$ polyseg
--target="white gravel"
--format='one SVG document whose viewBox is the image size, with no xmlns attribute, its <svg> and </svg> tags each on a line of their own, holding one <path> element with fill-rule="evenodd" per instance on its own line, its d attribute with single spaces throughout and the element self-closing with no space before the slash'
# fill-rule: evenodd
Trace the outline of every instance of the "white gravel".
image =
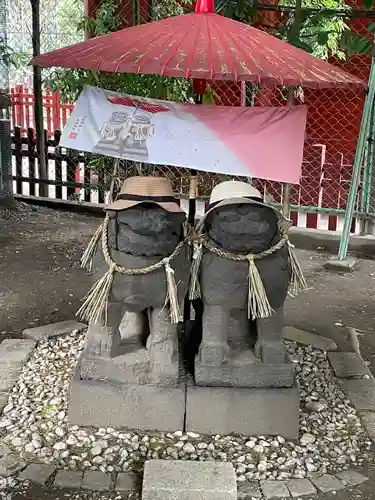
<svg viewBox="0 0 375 500">
<path fill-rule="evenodd" d="M 288 344 L 289 353 L 296 364 L 297 374 L 301 389 L 300 442 L 285 441 L 282 437 L 216 436 L 203 436 L 190 432 L 185 434 L 178 430 L 173 433 L 146 434 L 120 431 L 111 428 L 91 429 L 68 426 L 66 414 L 70 381 L 79 355 L 83 347 L 84 335 L 74 332 L 67 336 L 40 342 L 22 373 L 10 396 L 8 404 L 0 419 L 0 439 L 26 460 L 40 461 L 47 464 L 55 464 L 60 468 L 99 470 L 104 472 L 141 470 L 144 461 L 148 458 L 231 461 L 235 467 L 239 481 L 252 480 L 302 478 L 310 476 L 314 473 L 336 472 L 354 465 L 359 465 L 369 459 L 371 444 L 353 407 L 338 386 L 325 354 L 320 351 Z"/>
</svg>

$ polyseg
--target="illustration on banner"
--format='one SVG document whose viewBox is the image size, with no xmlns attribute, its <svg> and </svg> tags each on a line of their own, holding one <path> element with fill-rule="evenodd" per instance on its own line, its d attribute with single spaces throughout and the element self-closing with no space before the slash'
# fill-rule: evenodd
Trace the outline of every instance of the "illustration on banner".
<svg viewBox="0 0 375 500">
<path fill-rule="evenodd" d="M 156 105 L 146 100 L 116 96 L 107 98 L 108 101 L 115 105 L 123 107 L 134 108 L 131 110 L 114 111 L 103 125 L 100 131 L 101 138 L 94 148 L 95 152 L 111 156 L 122 156 L 130 155 L 139 161 L 147 162 L 148 158 L 147 140 L 155 135 L 155 127 L 151 119 L 152 114 L 170 111 L 167 107 L 160 105 Z"/>
</svg>

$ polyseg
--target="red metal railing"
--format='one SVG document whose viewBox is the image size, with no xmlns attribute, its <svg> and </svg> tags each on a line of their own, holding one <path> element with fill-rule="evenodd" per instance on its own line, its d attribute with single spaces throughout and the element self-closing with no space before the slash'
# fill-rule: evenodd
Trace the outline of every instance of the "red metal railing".
<svg viewBox="0 0 375 500">
<path fill-rule="evenodd" d="M 32 90 L 19 84 L 10 90 L 12 117 L 12 127 L 20 127 L 25 132 L 29 128 L 35 128 L 34 117 L 34 100 Z M 47 89 L 43 96 L 43 103 L 45 128 L 50 136 L 53 136 L 55 130 L 62 130 L 75 105 L 60 102 L 60 95 L 58 91 L 52 92 Z"/>
</svg>

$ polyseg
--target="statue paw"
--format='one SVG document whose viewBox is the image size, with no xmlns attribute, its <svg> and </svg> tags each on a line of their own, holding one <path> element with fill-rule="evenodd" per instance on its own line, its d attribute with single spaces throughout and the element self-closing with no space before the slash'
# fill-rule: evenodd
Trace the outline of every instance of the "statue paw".
<svg viewBox="0 0 375 500">
<path fill-rule="evenodd" d="M 218 366 L 228 361 L 230 353 L 230 349 L 227 343 L 222 343 L 220 344 L 201 344 L 199 351 L 199 359 L 202 364 L 209 365 Z"/>
<path fill-rule="evenodd" d="M 150 359 L 151 361 L 150 378 L 152 384 L 169 386 L 178 384 L 179 374 L 179 369 L 178 350 L 176 342 L 170 341 L 153 344 L 150 349 Z"/>
</svg>

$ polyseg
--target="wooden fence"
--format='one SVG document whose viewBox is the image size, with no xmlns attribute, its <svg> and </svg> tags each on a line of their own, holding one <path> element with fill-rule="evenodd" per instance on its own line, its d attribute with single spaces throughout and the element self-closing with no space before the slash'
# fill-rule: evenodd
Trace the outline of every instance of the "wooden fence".
<svg viewBox="0 0 375 500">
<path fill-rule="evenodd" d="M 55 130 L 53 137 L 49 137 L 48 131 L 45 130 L 46 149 L 45 147 L 46 162 L 48 166 L 48 179 L 40 179 L 38 168 L 38 153 L 36 148 L 35 131 L 29 127 L 25 134 L 20 127 L 15 127 L 12 138 L 13 174 L 15 193 L 35 196 L 39 195 L 39 184 L 44 183 L 51 187 L 48 197 L 60 199 L 71 199 L 77 197 L 83 201 L 92 202 L 93 187 L 97 193 L 96 202 L 103 203 L 106 189 L 104 176 L 99 174 L 97 185 L 92 184 L 91 170 L 86 163 L 85 154 L 71 151 L 59 146 L 61 131 Z"/>
<path fill-rule="evenodd" d="M 32 90 L 23 86 L 19 85 L 10 89 L 12 127 L 20 127 L 22 132 L 26 132 L 30 128 L 35 128 L 34 115 L 34 99 Z M 47 89 L 43 96 L 44 120 L 48 136 L 53 137 L 56 130 L 62 130 L 74 107 L 74 104 L 62 103 L 59 91 L 53 92 Z"/>
</svg>

